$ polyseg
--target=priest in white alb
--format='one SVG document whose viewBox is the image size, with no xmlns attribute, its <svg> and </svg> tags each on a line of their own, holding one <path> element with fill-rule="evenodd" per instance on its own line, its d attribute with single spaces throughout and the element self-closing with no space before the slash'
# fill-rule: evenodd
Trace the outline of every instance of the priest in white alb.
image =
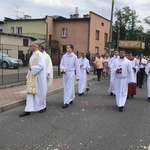
<svg viewBox="0 0 150 150">
<path fill-rule="evenodd" d="M 134 80 L 132 69 L 132 67 L 131 63 L 125 56 L 125 50 L 120 50 L 120 58 L 116 59 L 113 63 L 112 70 L 115 77 L 115 90 L 116 100 L 116 104 L 117 106 L 119 111 L 123 111 L 124 106 L 127 98 L 128 87 L 128 83 L 133 82 Z"/>
<path fill-rule="evenodd" d="M 40 45 L 39 44 L 38 48 L 40 51 L 41 52 L 42 52 L 45 58 L 45 64 L 46 70 L 46 74 L 47 88 L 52 85 L 53 81 L 53 67 L 52 62 L 50 57 L 46 52 L 44 48 L 44 46 Z M 44 105 L 44 109 L 40 111 L 41 113 L 46 111 L 46 99 L 43 101 L 45 102 Z"/>
<path fill-rule="evenodd" d="M 38 46 L 37 42 L 32 42 L 29 47 L 29 49 L 32 53 L 32 56 L 30 57 L 29 64 L 29 68 L 27 76 L 27 94 L 25 110 L 21 115 L 20 113 L 20 117 L 24 117 L 25 116 L 30 115 L 31 112 L 35 112 L 43 110 L 45 106 L 44 105 L 44 101 L 46 98 L 46 93 L 47 89 L 46 82 L 46 78 L 45 63 L 45 59 L 42 53 L 38 50 Z"/>
<path fill-rule="evenodd" d="M 76 76 L 76 80 L 78 81 L 80 77 L 80 70 L 77 56 L 73 53 L 74 47 L 72 44 L 68 44 L 70 45 L 67 45 L 67 53 L 63 55 L 63 56 L 61 60 L 60 67 L 61 72 L 63 75 L 64 94 L 64 98 L 63 96 L 64 102 L 64 106 L 63 104 L 62 108 L 66 108 L 70 105 L 68 104 L 72 104 L 75 97 L 75 89 L 74 85 L 75 79 L 75 74 Z"/>
<path fill-rule="evenodd" d="M 78 82 L 78 90 L 79 96 L 82 96 L 84 93 L 86 89 L 87 81 L 87 72 L 89 72 L 90 67 L 89 60 L 84 56 L 86 56 L 85 53 L 82 53 L 80 58 L 78 60 L 79 63 L 81 76 L 79 81 Z"/>
</svg>

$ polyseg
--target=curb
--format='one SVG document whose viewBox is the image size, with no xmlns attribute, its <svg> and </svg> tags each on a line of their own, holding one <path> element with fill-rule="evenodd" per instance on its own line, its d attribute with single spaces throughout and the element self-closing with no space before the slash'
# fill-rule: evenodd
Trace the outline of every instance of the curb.
<svg viewBox="0 0 150 150">
<path fill-rule="evenodd" d="M 12 103 L 0 106 L 0 113 L 3 112 L 7 111 L 16 107 L 20 106 L 25 105 L 26 101 L 26 97 L 25 99 L 20 100 Z M 49 96 L 53 94 L 55 94 L 59 92 L 63 91 L 63 87 L 60 88 L 52 91 L 51 91 L 47 93 L 47 96 Z M 88 80 L 86 81 L 89 81 L 96 80 L 94 79 L 96 78 L 92 78 Z M 75 87 L 77 87 L 77 83 L 75 83 Z"/>
</svg>

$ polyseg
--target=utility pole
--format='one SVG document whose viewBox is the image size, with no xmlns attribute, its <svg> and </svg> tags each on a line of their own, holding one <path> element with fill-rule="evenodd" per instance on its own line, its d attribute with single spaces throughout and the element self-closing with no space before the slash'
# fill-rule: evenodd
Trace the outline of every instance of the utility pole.
<svg viewBox="0 0 150 150">
<path fill-rule="evenodd" d="M 112 39 L 112 27 L 113 17 L 114 3 L 115 0 L 112 0 L 111 16 L 110 25 L 109 39 L 109 47 L 108 45 L 109 50 L 109 54 L 111 54 L 111 50 L 109 49 L 111 49 Z"/>
</svg>

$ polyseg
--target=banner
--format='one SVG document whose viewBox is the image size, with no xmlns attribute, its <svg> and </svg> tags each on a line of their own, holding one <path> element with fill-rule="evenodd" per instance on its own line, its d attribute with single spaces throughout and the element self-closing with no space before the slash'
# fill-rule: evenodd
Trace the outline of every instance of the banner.
<svg viewBox="0 0 150 150">
<path fill-rule="evenodd" d="M 131 41 L 123 40 L 119 40 L 119 48 L 123 48 L 134 49 L 145 49 L 145 43 L 141 41 Z"/>
</svg>

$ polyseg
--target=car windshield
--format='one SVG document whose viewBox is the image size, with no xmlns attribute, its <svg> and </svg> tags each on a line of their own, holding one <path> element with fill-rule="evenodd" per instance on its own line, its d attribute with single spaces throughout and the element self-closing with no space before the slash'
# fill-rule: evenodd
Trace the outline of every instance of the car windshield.
<svg viewBox="0 0 150 150">
<path fill-rule="evenodd" d="M 10 56 L 4 53 L 1 53 L 0 51 L 0 56 L 6 57 L 10 57 Z"/>
</svg>

